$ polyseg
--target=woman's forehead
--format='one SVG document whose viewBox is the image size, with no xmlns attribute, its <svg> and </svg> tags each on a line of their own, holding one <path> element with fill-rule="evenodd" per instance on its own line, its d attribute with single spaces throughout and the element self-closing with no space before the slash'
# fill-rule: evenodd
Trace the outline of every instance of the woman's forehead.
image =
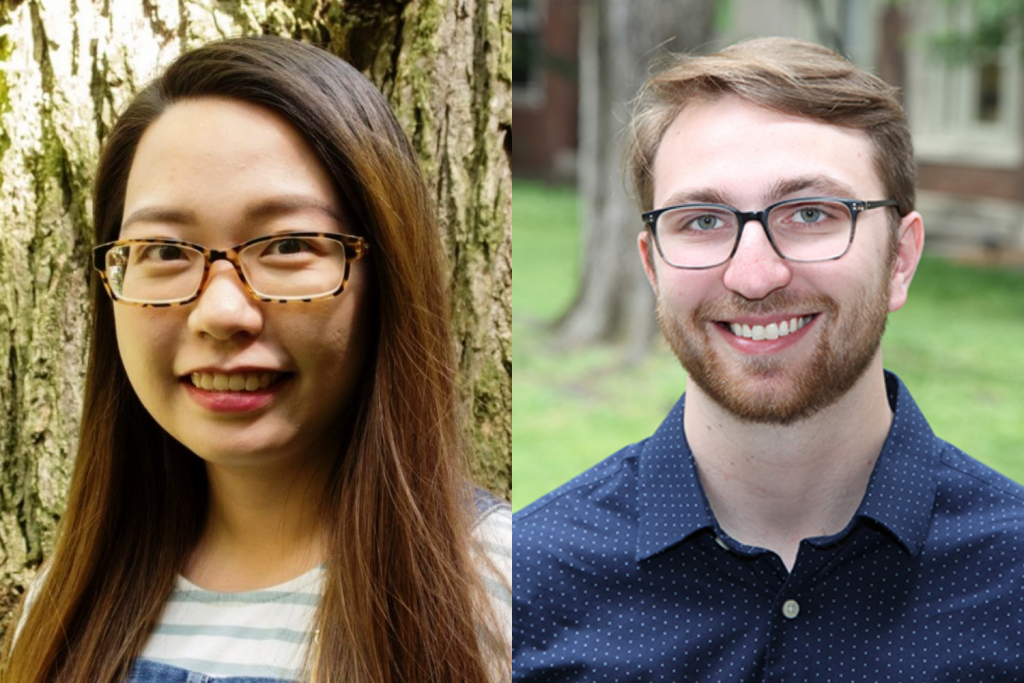
<svg viewBox="0 0 1024 683">
<path fill-rule="evenodd" d="M 161 220 L 177 225 L 263 221 L 301 214 L 322 223 L 339 220 L 343 215 L 331 178 L 310 146 L 293 126 L 277 114 L 256 105 L 217 97 L 183 101 L 171 106 L 142 136 L 133 159 L 126 190 L 122 224 L 124 231 L 139 223 Z"/>
</svg>

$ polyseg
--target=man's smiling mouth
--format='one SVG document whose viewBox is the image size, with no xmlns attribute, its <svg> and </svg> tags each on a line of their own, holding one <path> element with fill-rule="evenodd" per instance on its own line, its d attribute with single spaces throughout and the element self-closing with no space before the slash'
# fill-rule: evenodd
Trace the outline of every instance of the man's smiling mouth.
<svg viewBox="0 0 1024 683">
<path fill-rule="evenodd" d="M 732 332 L 736 336 L 756 341 L 767 340 L 774 340 L 795 333 L 806 325 L 813 319 L 815 315 L 807 315 L 764 325 L 753 325 L 725 322 L 721 324 Z"/>
</svg>

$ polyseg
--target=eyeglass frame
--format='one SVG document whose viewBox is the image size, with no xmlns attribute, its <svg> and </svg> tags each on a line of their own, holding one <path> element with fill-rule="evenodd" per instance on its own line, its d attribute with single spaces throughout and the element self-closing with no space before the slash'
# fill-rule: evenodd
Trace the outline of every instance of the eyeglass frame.
<svg viewBox="0 0 1024 683">
<path fill-rule="evenodd" d="M 861 212 L 881 207 L 898 207 L 899 202 L 893 199 L 864 201 L 835 197 L 801 197 L 779 201 L 759 211 L 743 212 L 725 204 L 696 202 L 679 204 L 643 212 L 641 217 L 654 239 L 656 249 L 664 262 L 673 268 L 692 270 L 702 270 L 717 267 L 730 261 L 736 253 L 746 225 L 753 220 L 760 223 L 774 252 L 783 260 L 799 263 L 817 263 L 837 260 L 845 256 L 852 244 L 856 231 L 857 218 Z M 843 251 L 837 256 L 818 259 L 793 259 L 782 254 L 768 225 L 768 218 L 771 211 L 780 206 L 814 201 L 828 201 L 843 204 L 850 213 L 851 222 L 849 239 Z M 656 228 L 658 219 L 662 214 L 687 207 L 707 207 L 727 210 L 736 216 L 738 223 L 737 234 L 733 246 L 728 255 L 723 260 L 709 265 L 697 266 L 678 265 L 667 259 L 662 250 Z"/>
<path fill-rule="evenodd" d="M 349 234 L 301 231 L 266 235 L 254 238 L 224 250 L 211 249 L 195 243 L 180 240 L 159 238 L 143 238 L 119 240 L 98 245 L 93 248 L 93 266 L 98 272 L 104 288 L 114 302 L 148 308 L 166 308 L 186 305 L 198 300 L 209 281 L 209 273 L 213 263 L 223 260 L 230 263 L 250 296 L 259 301 L 284 304 L 297 301 L 308 302 L 336 297 L 343 292 L 349 277 L 351 263 L 367 254 L 370 246 L 364 237 Z M 326 238 L 341 244 L 345 255 L 345 267 L 341 282 L 335 290 L 310 297 L 283 298 L 271 297 L 258 293 L 247 280 L 239 255 L 241 251 L 259 243 L 280 239 L 313 237 Z M 115 247 L 129 244 L 155 244 L 188 247 L 202 254 L 204 258 L 204 270 L 195 293 L 186 299 L 169 302 L 142 302 L 129 300 L 115 294 L 108 280 L 105 261 L 107 253 Z"/>
</svg>

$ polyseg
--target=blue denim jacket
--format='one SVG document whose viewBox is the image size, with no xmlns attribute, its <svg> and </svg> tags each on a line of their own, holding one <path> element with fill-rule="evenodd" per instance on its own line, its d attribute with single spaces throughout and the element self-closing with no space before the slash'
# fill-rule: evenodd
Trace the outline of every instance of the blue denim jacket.
<svg viewBox="0 0 1024 683">
<path fill-rule="evenodd" d="M 244 677 L 237 677 L 219 678 L 178 668 L 147 660 L 139 660 L 135 662 L 128 678 L 124 683 L 294 683 L 279 679 Z"/>
</svg>

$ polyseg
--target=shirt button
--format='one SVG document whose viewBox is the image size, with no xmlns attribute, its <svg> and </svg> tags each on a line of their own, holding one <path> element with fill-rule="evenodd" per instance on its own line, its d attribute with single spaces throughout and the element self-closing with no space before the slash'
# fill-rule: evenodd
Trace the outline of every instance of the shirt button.
<svg viewBox="0 0 1024 683">
<path fill-rule="evenodd" d="M 715 539 L 716 543 L 722 548 L 728 550 L 729 550 L 729 547 L 721 537 L 716 536 Z"/>
<path fill-rule="evenodd" d="M 800 609 L 798 602 L 794 600 L 786 600 L 782 607 L 782 612 L 785 617 L 792 620 L 798 616 Z"/>
</svg>

